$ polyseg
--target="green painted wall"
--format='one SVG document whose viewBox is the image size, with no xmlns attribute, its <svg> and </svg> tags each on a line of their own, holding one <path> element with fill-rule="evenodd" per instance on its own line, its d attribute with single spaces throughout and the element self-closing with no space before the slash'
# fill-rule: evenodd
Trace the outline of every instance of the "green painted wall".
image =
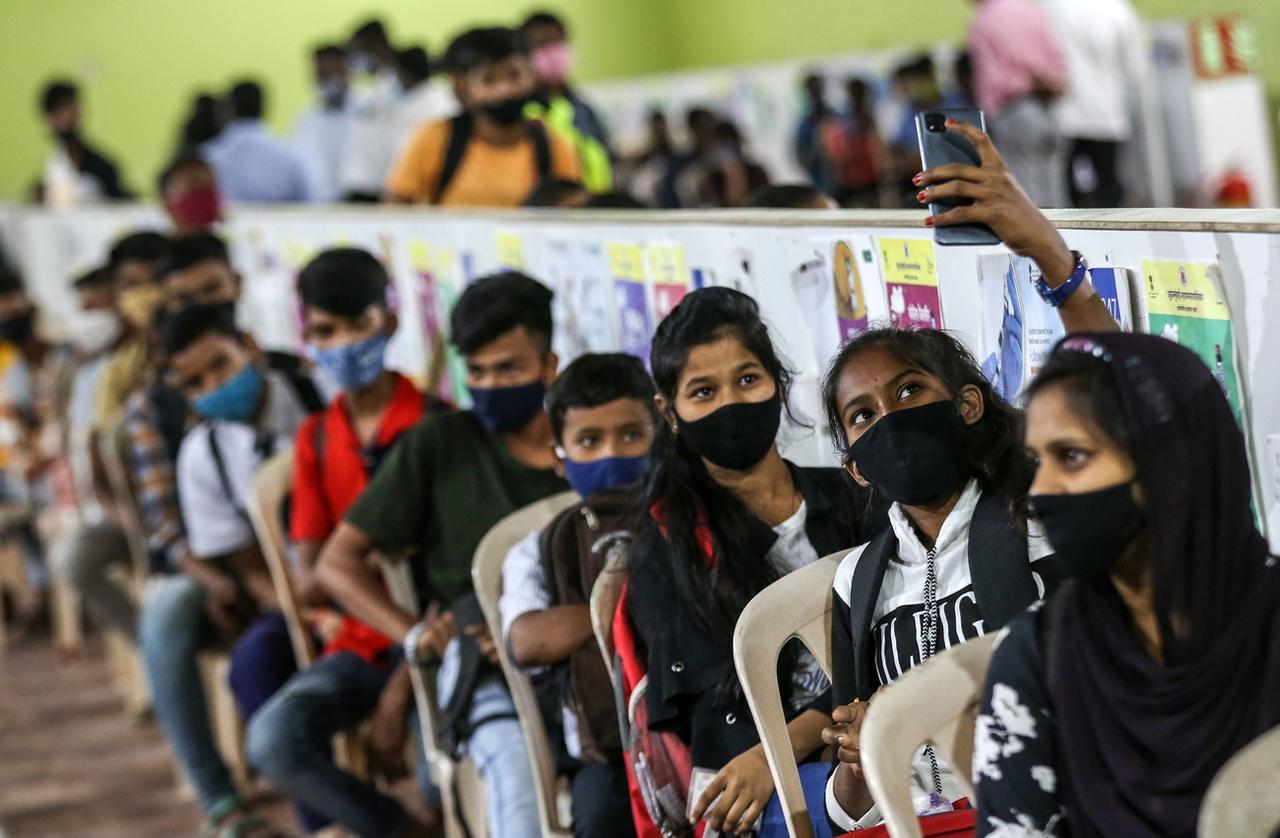
<svg viewBox="0 0 1280 838">
<path fill-rule="evenodd" d="M 201 88 L 220 87 L 242 74 L 253 73 L 268 83 L 269 121 L 279 130 L 287 130 L 310 96 L 310 49 L 320 42 L 345 36 L 372 12 L 384 18 L 395 42 L 423 42 L 431 51 L 441 50 L 453 33 L 474 24 L 514 22 L 535 5 L 561 11 L 581 35 L 579 53 L 584 75 L 602 77 L 655 72 L 673 67 L 672 42 L 663 36 L 664 18 L 645 0 L 382 0 L 358 3 L 340 0 L 5 0 L 0 5 L 0 55 L 5 56 L 0 88 L 0 199 L 25 196 L 41 169 L 49 146 L 35 103 L 39 88 L 53 75 L 70 75 L 82 83 L 87 136 L 120 160 L 128 184 L 136 190 L 152 193 L 154 177 L 172 150 L 179 123 L 193 94 Z M 606 39 L 585 37 L 587 32 L 618 33 Z"/>
<path fill-rule="evenodd" d="M 5 72 L 0 75 L 0 199 L 23 196 L 41 168 L 48 145 L 33 101 L 42 82 L 54 74 L 69 74 L 84 83 L 88 135 L 120 159 L 131 186 L 150 193 L 153 177 L 171 149 L 180 116 L 195 90 L 217 87 L 248 71 L 269 82 L 271 124 L 284 131 L 309 97 L 309 47 L 348 31 L 371 10 L 385 18 L 396 41 L 419 41 L 438 51 L 452 33 L 474 23 L 510 21 L 540 3 L 536 0 L 382 0 L 365 5 L 332 0 L 5 0 L 0 13 L 0 55 L 5 56 Z M 962 41 L 972 6 L 967 0 L 553 0 L 546 4 L 564 13 L 576 30 L 582 77 L 590 79 L 857 50 Z M 1270 41 L 1280 37 L 1280 3 L 1275 0 L 1133 0 L 1145 17 L 1162 18 L 1243 12 L 1255 19 L 1260 37 L 1259 61 L 1273 96 L 1280 96 L 1280 61 Z"/>
</svg>

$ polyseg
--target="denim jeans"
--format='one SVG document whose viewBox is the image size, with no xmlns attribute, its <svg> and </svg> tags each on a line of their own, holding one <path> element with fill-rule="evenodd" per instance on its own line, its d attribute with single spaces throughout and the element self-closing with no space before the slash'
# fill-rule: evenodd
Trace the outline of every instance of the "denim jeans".
<svg viewBox="0 0 1280 838">
<path fill-rule="evenodd" d="M 279 789 L 297 801 L 362 836 L 388 836 L 397 833 L 406 815 L 397 801 L 337 767 L 333 761 L 330 742 L 334 734 L 359 725 L 373 713 L 380 694 L 389 677 L 391 670 L 379 668 L 346 651 L 323 657 L 295 676 L 262 706 L 250 721 L 247 733 L 247 748 L 251 763 Z"/>
<path fill-rule="evenodd" d="M 130 571 L 131 554 L 126 534 L 118 523 L 107 521 L 99 523 L 84 525 L 67 538 L 50 556 L 54 572 L 82 596 L 91 613 L 106 626 L 122 633 L 131 643 L 136 642 L 139 614 L 131 594 L 111 574 L 111 568 L 118 565 Z"/>
<path fill-rule="evenodd" d="M 471 733 L 464 747 L 467 754 L 476 765 L 485 787 L 490 838 L 539 838 L 540 832 L 536 794 L 530 760 L 511 697 L 501 676 L 496 673 L 483 678 L 475 688 L 469 714 Z"/>
<path fill-rule="evenodd" d="M 297 671 L 296 662 L 287 622 L 282 613 L 274 612 L 261 616 L 238 638 L 231 651 L 228 681 L 241 715 L 250 725 L 260 709 L 287 684 Z M 329 825 L 331 818 L 300 803 L 296 808 L 299 821 L 305 832 L 315 832 Z"/>
<path fill-rule="evenodd" d="M 816 838 L 832 838 L 831 826 L 826 817 L 826 782 L 831 767 L 825 762 L 811 762 L 799 765 L 801 784 L 808 811 L 812 834 Z M 779 796 L 774 792 L 769 801 L 759 823 L 759 838 L 786 838 L 788 832 Z"/>
<path fill-rule="evenodd" d="M 169 743 L 195 789 L 202 809 L 206 812 L 236 794 L 229 772 L 216 747 L 210 726 L 208 708 L 197 662 L 197 654 L 214 640 L 213 631 L 204 613 L 205 591 L 194 579 L 182 575 L 155 579 L 150 583 L 139 621 L 139 643 L 151 691 L 155 715 Z"/>
<path fill-rule="evenodd" d="M 573 774 L 571 780 L 571 809 L 574 838 L 634 838 L 635 832 L 625 768 L 622 764 L 583 763 Z"/>
</svg>

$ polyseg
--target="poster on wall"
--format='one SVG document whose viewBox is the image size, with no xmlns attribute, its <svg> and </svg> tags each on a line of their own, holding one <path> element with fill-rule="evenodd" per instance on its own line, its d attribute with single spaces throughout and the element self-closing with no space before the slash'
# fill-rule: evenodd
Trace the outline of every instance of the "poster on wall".
<svg viewBox="0 0 1280 838">
<path fill-rule="evenodd" d="M 1089 268 L 1090 281 L 1099 297 L 1104 303 L 1123 331 L 1134 331 L 1134 313 L 1133 294 L 1136 287 L 1136 274 L 1127 268 L 1101 266 Z"/>
<path fill-rule="evenodd" d="M 641 246 L 632 243 L 610 242 L 607 247 L 610 274 L 613 286 L 613 298 L 617 313 L 619 326 L 618 343 L 619 350 L 640 358 L 647 368 L 649 363 L 651 338 L 654 322 L 650 314 L 643 256 Z"/>
<path fill-rule="evenodd" d="M 451 251 L 433 247 L 423 240 L 411 240 L 408 244 L 411 265 L 414 273 L 413 283 L 423 338 L 427 347 L 428 366 L 423 385 L 439 398 L 459 404 L 465 393 L 465 375 L 461 359 L 452 348 L 447 338 L 447 314 L 452 308 L 457 293 L 453 283 L 447 278 L 450 273 L 450 262 L 456 258 Z"/>
<path fill-rule="evenodd" d="M 792 259 L 791 284 L 805 321 L 809 326 L 818 369 L 823 369 L 843 343 L 868 328 L 871 316 L 868 298 L 874 286 L 864 281 L 863 267 L 855 253 L 859 246 L 847 238 L 815 237 L 800 244 Z"/>
<path fill-rule="evenodd" d="M 1143 261 L 1143 270 L 1149 332 L 1173 341 L 1195 352 L 1213 372 L 1237 419 L 1243 425 L 1243 408 L 1234 334 L 1217 264 L 1168 261 Z"/>
<path fill-rule="evenodd" d="M 979 345 L 982 371 L 1005 400 L 1012 402 L 1017 399 L 1028 382 L 1040 371 L 1053 347 L 1065 334 L 1059 313 L 1041 298 L 1035 286 L 1041 274 L 1031 259 L 1007 254 L 994 254 L 979 258 L 979 284 L 982 302 L 983 319 Z"/>
<path fill-rule="evenodd" d="M 689 293 L 691 280 L 684 245 L 672 242 L 659 242 L 646 245 L 644 249 L 645 270 L 653 289 L 654 311 L 654 322 L 660 322 Z"/>
<path fill-rule="evenodd" d="M 615 312 L 609 278 L 609 267 L 602 246 L 597 242 L 553 239 L 546 242 L 544 275 L 556 294 L 553 300 L 556 316 L 556 352 L 565 363 L 579 355 L 589 352 L 610 352 L 616 347 Z"/>
<path fill-rule="evenodd" d="M 524 271 L 526 262 L 524 237 L 519 234 L 507 231 L 500 231 L 495 234 L 495 248 L 497 256 L 497 262 L 500 268 L 520 271 Z"/>
<path fill-rule="evenodd" d="M 896 239 L 882 238 L 878 241 L 882 269 L 888 297 L 889 318 L 892 325 L 903 328 L 943 328 L 943 321 L 934 248 L 934 243 L 927 239 Z"/>
</svg>

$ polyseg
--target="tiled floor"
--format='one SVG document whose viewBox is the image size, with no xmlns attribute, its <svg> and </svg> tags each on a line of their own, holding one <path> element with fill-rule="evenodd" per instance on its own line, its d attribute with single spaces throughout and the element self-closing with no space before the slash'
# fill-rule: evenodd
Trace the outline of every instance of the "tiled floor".
<svg viewBox="0 0 1280 838">
<path fill-rule="evenodd" d="M 48 637 L 37 635 L 19 640 L 0 655 L 0 834 L 7 838 L 26 836 L 198 836 L 202 818 L 196 805 L 177 796 L 173 767 L 167 746 L 154 723 L 127 719 L 118 696 L 112 688 L 105 658 L 96 652 L 70 663 L 59 662 Z M 280 825 L 294 828 L 288 805 L 275 800 L 264 812 Z"/>
</svg>

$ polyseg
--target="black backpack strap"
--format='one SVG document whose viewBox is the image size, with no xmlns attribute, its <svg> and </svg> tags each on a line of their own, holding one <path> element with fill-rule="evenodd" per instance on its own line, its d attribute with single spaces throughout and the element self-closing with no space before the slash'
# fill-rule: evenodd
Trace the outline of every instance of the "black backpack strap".
<svg viewBox="0 0 1280 838">
<path fill-rule="evenodd" d="M 897 537 L 889 526 L 873 539 L 864 550 L 854 570 L 849 593 L 850 622 L 853 650 L 853 663 L 857 698 L 868 701 L 879 687 L 874 668 L 874 645 L 871 634 L 874 611 L 889 563 L 897 552 Z"/>
<path fill-rule="evenodd" d="M 223 491 L 227 499 L 239 517 L 252 528 L 252 524 L 247 512 L 237 500 L 232 487 L 221 447 L 218 441 L 215 426 L 211 422 L 207 426 L 207 437 L 210 454 Z"/>
<path fill-rule="evenodd" d="M 552 172 L 552 161 L 550 141 L 546 127 L 541 121 L 531 120 L 528 123 L 528 135 L 533 145 L 538 182 L 547 178 Z"/>
<path fill-rule="evenodd" d="M 284 375 L 295 395 L 307 413 L 315 413 L 326 406 L 313 380 L 303 370 L 302 360 L 298 356 L 286 352 L 270 351 L 265 354 L 268 368 Z"/>
<path fill-rule="evenodd" d="M 163 440 L 171 462 L 176 464 L 178 452 L 186 432 L 187 410 L 186 400 L 178 391 L 162 386 L 155 386 L 147 392 L 156 421 L 157 428 Z"/>
<path fill-rule="evenodd" d="M 1009 502 L 1006 496 L 993 492 L 984 492 L 979 499 L 970 526 L 968 553 L 969 568 L 978 607 L 988 632 L 1001 628 L 1037 600 L 1039 593 L 1032 574 L 1027 548 L 1027 536 L 1011 519 Z"/>
<path fill-rule="evenodd" d="M 471 115 L 465 112 L 452 118 L 449 122 L 450 135 L 446 147 L 441 169 L 429 201 L 432 204 L 439 204 L 459 169 L 473 133 L 474 125 Z"/>
</svg>

